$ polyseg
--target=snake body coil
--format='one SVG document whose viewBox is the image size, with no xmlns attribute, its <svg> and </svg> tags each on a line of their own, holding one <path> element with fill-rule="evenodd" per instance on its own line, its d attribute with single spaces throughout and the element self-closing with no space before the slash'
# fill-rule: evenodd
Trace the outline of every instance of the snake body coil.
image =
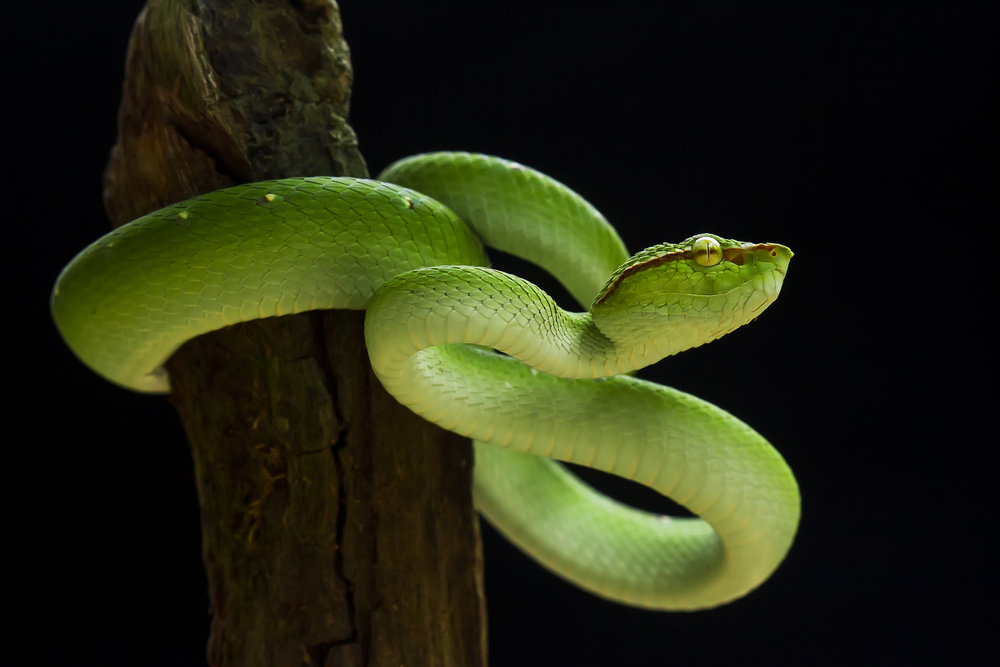
<svg viewBox="0 0 1000 667">
<path fill-rule="evenodd" d="M 431 422 L 476 440 L 476 504 L 486 517 L 525 551 L 570 581 L 608 598 L 650 608 L 691 609 L 717 605 L 743 595 L 769 577 L 790 547 L 800 515 L 795 479 L 780 456 L 760 435 L 726 412 L 690 395 L 625 375 L 671 354 L 713 340 L 753 319 L 777 297 L 792 252 L 777 244 L 745 244 L 702 233 L 679 244 L 661 244 L 629 258 L 617 233 L 592 206 L 563 185 L 519 164 L 481 155 L 438 153 L 403 159 L 375 179 L 297 178 L 236 186 L 172 205 L 123 226 L 86 248 L 62 271 L 52 294 L 52 314 L 66 342 L 87 366 L 114 382 L 140 392 L 170 391 L 163 364 L 186 339 L 238 322 L 319 309 L 366 309 L 365 335 L 371 363 L 382 384 L 396 399 Z M 553 460 L 582 464 L 644 483 L 690 509 L 698 519 L 668 518 L 630 509 L 591 490 Z M 591 309 L 585 313 L 564 312 L 540 289 L 521 278 L 487 268 L 481 242 L 541 264 Z"/>
</svg>

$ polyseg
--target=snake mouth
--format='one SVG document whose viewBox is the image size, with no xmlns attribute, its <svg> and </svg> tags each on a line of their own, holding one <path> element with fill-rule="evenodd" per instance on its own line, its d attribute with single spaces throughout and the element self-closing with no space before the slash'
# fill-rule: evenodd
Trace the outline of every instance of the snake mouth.
<svg viewBox="0 0 1000 667">
<path fill-rule="evenodd" d="M 773 273 L 768 273 L 762 276 L 763 282 L 761 288 L 766 298 L 750 311 L 754 319 L 765 309 L 776 300 L 779 294 L 784 280 L 785 272 L 783 268 L 776 268 Z M 780 277 L 775 275 L 779 273 Z"/>
</svg>

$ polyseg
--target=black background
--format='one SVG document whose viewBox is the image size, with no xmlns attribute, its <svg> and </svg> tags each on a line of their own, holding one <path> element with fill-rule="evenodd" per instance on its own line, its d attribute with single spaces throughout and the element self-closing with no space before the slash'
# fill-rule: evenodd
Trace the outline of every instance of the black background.
<svg viewBox="0 0 1000 667">
<path fill-rule="evenodd" d="M 758 322 L 721 341 L 665 361 L 645 375 L 713 401 L 749 422 L 777 446 L 796 472 L 803 494 L 803 525 L 789 559 L 762 588 L 730 606 L 694 614 L 643 612 L 596 599 L 544 572 L 488 530 L 485 537 L 492 665 L 730 664 L 744 659 L 772 664 L 960 664 L 996 646 L 994 435 L 981 426 L 995 402 L 994 360 L 984 353 L 992 334 L 996 210 L 985 207 L 996 191 L 995 117 L 987 124 L 986 98 L 996 87 L 995 49 L 982 3 L 813 3 L 575 2 L 486 3 L 466 2 L 383 3 L 343 0 L 342 15 L 356 70 L 351 120 L 373 174 L 397 157 L 425 150 L 455 149 L 495 153 L 538 168 L 575 188 L 607 215 L 633 250 L 706 230 L 747 240 L 782 242 L 796 252 L 781 298 Z M 177 419 L 166 400 L 128 394 L 90 375 L 62 345 L 47 315 L 48 291 L 61 265 L 109 227 L 101 205 L 101 174 L 112 145 L 126 42 L 140 2 L 22 3 L 6 18 L 8 79 L 1 90 L 8 119 L 3 193 L 6 228 L 8 381 L 17 396 L 6 404 L 10 524 L 5 537 L 16 610 L 32 633 L 14 633 L 38 663 L 78 665 L 203 665 L 209 606 L 200 560 L 198 512 L 190 459 Z"/>
</svg>

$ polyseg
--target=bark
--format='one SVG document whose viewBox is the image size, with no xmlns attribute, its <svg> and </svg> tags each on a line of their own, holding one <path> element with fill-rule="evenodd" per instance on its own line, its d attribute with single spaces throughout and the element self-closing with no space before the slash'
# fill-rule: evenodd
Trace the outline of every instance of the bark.
<svg viewBox="0 0 1000 667">
<path fill-rule="evenodd" d="M 485 664 L 485 616 L 478 522 L 471 503 L 472 453 L 468 443 L 419 419 L 387 396 L 369 369 L 362 333 L 363 313 L 336 311 L 262 320 L 208 334 L 187 344 L 169 361 L 174 403 L 184 423 L 193 454 L 201 503 L 204 559 L 210 585 L 213 619 L 207 654 L 209 664 L 251 667 L 450 665 L 469 667 Z M 346 122 L 352 74 L 337 7 L 332 0 L 150 0 L 137 22 L 130 42 L 118 134 L 105 177 L 105 204 L 115 226 L 169 203 L 237 183 L 300 175 L 367 175 L 353 132 Z"/>
</svg>

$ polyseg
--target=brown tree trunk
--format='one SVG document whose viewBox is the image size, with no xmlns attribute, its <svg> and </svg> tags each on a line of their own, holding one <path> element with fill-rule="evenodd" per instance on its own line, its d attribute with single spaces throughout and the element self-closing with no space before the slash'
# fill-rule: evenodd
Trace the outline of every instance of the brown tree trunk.
<svg viewBox="0 0 1000 667">
<path fill-rule="evenodd" d="M 468 443 L 417 418 L 386 395 L 368 367 L 362 332 L 363 313 L 340 311 L 262 320 L 209 334 L 185 345 L 169 362 L 174 402 L 184 422 L 194 457 L 202 514 L 204 556 L 214 614 L 207 661 L 212 665 L 267 666 L 476 666 L 485 664 L 485 617 L 478 524 L 471 502 L 472 453 Z M 169 203 L 232 184 L 298 175 L 367 175 L 353 132 L 346 122 L 352 71 L 334 0 L 150 0 L 136 23 L 130 43 L 116 145 L 106 173 L 105 202 L 115 226 Z"/>
</svg>

